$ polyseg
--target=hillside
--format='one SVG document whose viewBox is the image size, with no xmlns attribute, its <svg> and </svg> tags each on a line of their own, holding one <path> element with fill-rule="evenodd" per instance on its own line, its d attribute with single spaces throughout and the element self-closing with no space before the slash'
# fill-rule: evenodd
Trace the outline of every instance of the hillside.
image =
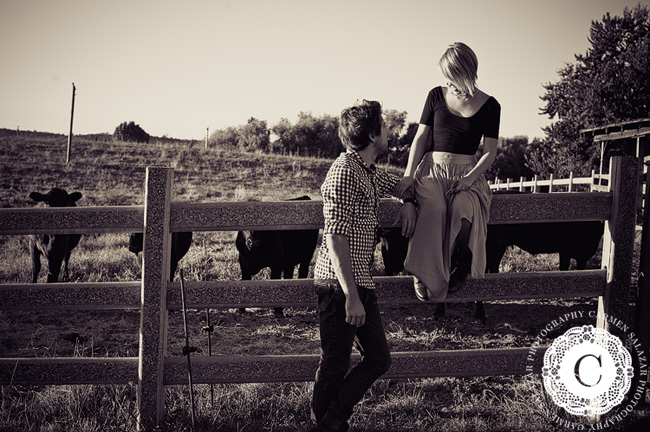
<svg viewBox="0 0 650 432">
<path fill-rule="evenodd" d="M 109 142 L 80 137 L 74 138 L 71 162 L 66 165 L 67 136 L 35 132 L 21 132 L 2 130 L 0 134 L 0 207 L 29 207 L 35 204 L 27 196 L 33 191 L 47 192 L 53 187 L 82 192 L 83 197 L 78 206 L 143 204 L 145 172 L 147 166 L 166 166 L 174 168 L 174 199 L 199 202 L 254 200 L 281 200 L 306 194 L 318 200 L 320 186 L 330 164 L 331 160 L 202 148 L 204 144 L 179 141 L 144 144 L 138 143 Z"/>
</svg>

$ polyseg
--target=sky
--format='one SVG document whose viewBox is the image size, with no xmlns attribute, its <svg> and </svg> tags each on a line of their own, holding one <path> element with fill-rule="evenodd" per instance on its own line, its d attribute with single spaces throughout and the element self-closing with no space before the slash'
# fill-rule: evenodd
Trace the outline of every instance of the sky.
<svg viewBox="0 0 650 432">
<path fill-rule="evenodd" d="M 591 20 L 600 21 L 606 13 L 622 16 L 625 7 L 634 7 L 640 0 L 214 0 L 105 0 L 0 0 L 0 128 L 41 131 L 67 134 L 70 127 L 73 82 L 76 88 L 73 127 L 74 134 L 111 133 L 121 122 L 134 121 L 151 135 L 200 140 L 217 129 L 245 124 L 251 116 L 266 121 L 270 128 L 283 117 L 295 124 L 300 112 L 335 115 L 359 99 L 381 100 L 384 108 L 407 112 L 408 122 L 418 122 L 429 89 L 446 83 L 439 70 L 438 60 L 449 44 L 461 40 L 476 52 L 479 62 L 479 88 L 498 99 L 502 108 L 500 136 L 544 137 L 542 128 L 553 121 L 540 114 L 544 83 L 558 82 L 558 70 L 588 49 Z"/>
</svg>

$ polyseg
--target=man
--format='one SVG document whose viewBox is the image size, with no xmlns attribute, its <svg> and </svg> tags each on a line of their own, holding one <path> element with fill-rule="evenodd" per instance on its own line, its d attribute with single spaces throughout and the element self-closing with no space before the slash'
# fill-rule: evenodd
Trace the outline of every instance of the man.
<svg viewBox="0 0 650 432">
<path fill-rule="evenodd" d="M 400 178 L 374 168 L 373 164 L 378 156 L 388 151 L 387 131 L 379 101 L 364 101 L 342 111 L 340 120 L 339 135 L 346 149 L 332 165 L 321 188 L 324 217 L 324 238 L 315 267 L 315 279 L 320 315 L 321 356 L 315 380 L 312 407 L 312 419 L 318 423 L 310 432 L 339 432 L 348 430 L 347 422 L 356 404 L 375 381 L 389 369 L 391 359 L 377 303 L 374 284 L 370 271 L 373 262 L 377 228 L 379 224 L 377 212 L 379 198 L 392 194 Z M 396 222 L 401 222 L 403 235 L 411 236 L 417 218 L 416 203 L 410 191 L 405 191 L 405 197 Z M 363 359 L 348 372 L 353 342 L 357 347 Z"/>
</svg>

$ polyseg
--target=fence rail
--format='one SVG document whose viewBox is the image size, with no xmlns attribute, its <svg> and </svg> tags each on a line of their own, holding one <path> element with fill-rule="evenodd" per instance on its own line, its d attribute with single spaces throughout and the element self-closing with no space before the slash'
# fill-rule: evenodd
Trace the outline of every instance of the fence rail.
<svg viewBox="0 0 650 432">
<path fill-rule="evenodd" d="M 484 279 L 469 279 L 461 293 L 449 294 L 447 302 L 503 300 L 518 300 L 554 298 L 596 297 L 604 294 L 606 285 L 606 270 L 586 270 L 582 271 L 556 271 L 486 274 Z M 132 310 L 140 308 L 141 283 L 137 282 L 118 282 L 98 283 L 56 283 L 45 286 L 32 284 L 0 284 L 1 310 Z M 313 279 L 294 279 L 287 280 L 219 281 L 185 282 L 187 308 L 193 309 L 256 307 L 316 307 L 313 291 Z M 380 304 L 418 304 L 419 300 L 414 298 L 411 283 L 403 277 L 375 277 L 376 284 L 381 293 Z M 180 285 L 177 281 L 167 284 L 166 304 L 169 311 L 181 309 Z"/>
<path fill-rule="evenodd" d="M 574 192 L 576 186 L 583 186 L 591 192 L 598 191 L 608 191 L 610 174 L 598 174 L 593 169 L 591 177 L 574 177 L 571 171 L 569 178 L 557 179 L 551 174 L 548 180 L 540 180 L 536 174 L 530 181 L 523 177 L 518 180 L 508 178 L 505 180 L 497 179 L 488 182 L 492 191 L 505 190 L 519 190 L 520 192 L 529 191 L 533 193 L 541 192 L 541 188 L 548 188 L 548 193 L 557 192 L 559 188 L 567 192 Z"/>
<path fill-rule="evenodd" d="M 311 201 L 271 203 L 216 203 L 210 204 L 170 203 L 174 171 L 163 168 L 147 168 L 145 206 L 50 209 L 0 209 L 0 234 L 127 232 L 144 231 L 144 258 L 141 282 L 109 283 L 6 284 L 0 286 L 0 309 L 139 309 L 141 314 L 140 345 L 138 358 L 56 358 L 36 359 L 14 358 L 0 359 L 0 384 L 124 383 L 138 381 L 139 424 L 146 429 L 161 423 L 164 415 L 164 385 L 187 383 L 183 359 L 166 357 L 167 331 L 167 310 L 180 308 L 178 283 L 168 283 L 171 232 L 236 230 L 257 228 L 276 229 L 305 229 L 322 227 L 322 203 Z M 627 320 L 634 230 L 637 165 L 633 158 L 618 158 L 612 160 L 610 192 L 507 195 L 493 197 L 490 224 L 536 222 L 604 220 L 606 224 L 603 252 L 603 270 L 486 275 L 483 280 L 470 280 L 461 294 L 451 294 L 448 301 L 527 299 L 573 297 L 599 297 L 599 310 Z M 394 362 L 386 377 L 420 377 L 525 374 L 526 348 L 393 353 Z M 190 308 L 207 308 L 270 306 L 314 306 L 312 280 L 187 282 L 187 301 Z M 299 356 L 276 356 L 195 358 L 193 372 L 197 383 L 312 380 L 318 358 L 313 355 Z M 382 300 L 397 303 L 414 303 L 411 277 L 377 278 Z M 384 226 L 390 226 L 400 205 L 390 200 L 380 204 L 380 218 Z M 597 322 L 600 327 L 607 328 L 607 322 Z"/>
<path fill-rule="evenodd" d="M 231 203 L 171 203 L 169 232 L 194 231 L 236 231 L 244 229 L 267 229 L 282 230 L 323 228 L 322 205 L 321 201 L 285 201 L 279 202 Z M 0 235 L 45 234 L 87 234 L 117 232 L 143 232 L 144 206 L 98 206 L 94 207 L 41 208 L 0 208 Z M 557 193 L 552 195 L 535 194 L 494 196 L 491 207 L 490 224 L 600 220 L 604 221 L 611 217 L 613 193 L 609 192 L 594 194 L 587 192 L 578 192 L 570 194 Z M 383 227 L 391 227 L 401 205 L 395 200 L 382 199 L 379 206 L 380 221 Z"/>
</svg>

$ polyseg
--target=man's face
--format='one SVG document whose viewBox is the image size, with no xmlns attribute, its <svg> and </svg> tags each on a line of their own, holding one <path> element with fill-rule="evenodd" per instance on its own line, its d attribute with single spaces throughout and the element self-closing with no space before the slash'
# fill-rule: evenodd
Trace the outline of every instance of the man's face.
<svg viewBox="0 0 650 432">
<path fill-rule="evenodd" d="M 376 136 L 374 141 L 378 152 L 380 154 L 387 153 L 388 149 L 388 138 L 387 134 L 388 132 L 386 122 L 382 119 L 381 133 L 377 138 Z"/>
</svg>

